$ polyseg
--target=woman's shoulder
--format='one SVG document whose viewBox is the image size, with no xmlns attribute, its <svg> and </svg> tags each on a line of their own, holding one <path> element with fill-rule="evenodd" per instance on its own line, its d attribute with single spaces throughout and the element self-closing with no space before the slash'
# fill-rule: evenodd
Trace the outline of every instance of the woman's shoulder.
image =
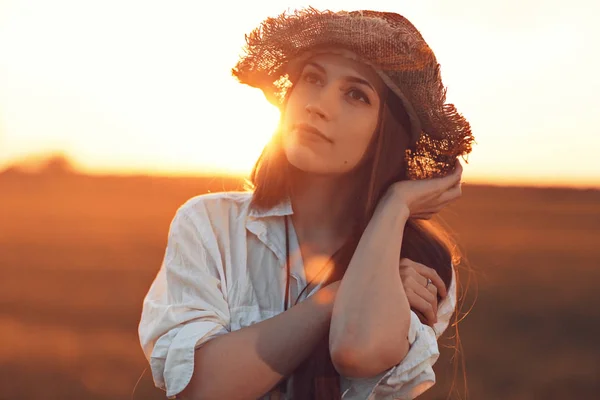
<svg viewBox="0 0 600 400">
<path fill-rule="evenodd" d="M 184 214 L 193 219 L 203 219 L 208 218 L 211 220 L 228 220 L 231 218 L 238 218 L 247 216 L 252 198 L 252 192 L 231 192 L 223 192 L 209 193 L 195 196 L 185 201 L 177 210 L 177 214 Z"/>
</svg>

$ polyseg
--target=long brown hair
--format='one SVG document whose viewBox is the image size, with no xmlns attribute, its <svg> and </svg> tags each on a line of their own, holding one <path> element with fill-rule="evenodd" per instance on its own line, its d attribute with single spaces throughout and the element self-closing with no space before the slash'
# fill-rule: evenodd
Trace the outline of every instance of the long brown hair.
<svg viewBox="0 0 600 400">
<path fill-rule="evenodd" d="M 407 165 L 406 152 L 414 146 L 409 137 L 409 118 L 397 96 L 387 89 L 382 96 L 378 126 L 374 136 L 360 165 L 350 173 L 354 174 L 359 190 L 357 196 L 351 200 L 350 209 L 355 220 L 355 228 L 347 242 L 332 257 L 333 271 L 323 286 L 341 279 L 355 251 L 359 240 L 372 216 L 377 204 L 390 185 L 397 181 L 407 179 Z M 449 288 L 452 277 L 452 264 L 457 265 L 460 258 L 457 247 L 440 225 L 436 226 L 428 221 L 409 219 L 405 227 L 401 249 L 401 256 L 434 268 Z M 250 176 L 249 188 L 253 190 L 252 207 L 262 209 L 270 208 L 285 200 L 289 193 L 289 172 L 291 167 L 284 153 L 282 142 L 282 129 L 277 130 L 256 163 Z M 309 357 L 294 372 L 293 399 L 298 400 L 310 399 L 327 400 L 341 399 L 340 378 L 331 361 L 328 345 L 328 335 L 325 335 Z M 287 97 L 293 89 L 293 85 L 288 91 Z M 283 120 L 285 105 L 281 111 Z M 458 334 L 454 336 L 459 345 Z"/>
</svg>

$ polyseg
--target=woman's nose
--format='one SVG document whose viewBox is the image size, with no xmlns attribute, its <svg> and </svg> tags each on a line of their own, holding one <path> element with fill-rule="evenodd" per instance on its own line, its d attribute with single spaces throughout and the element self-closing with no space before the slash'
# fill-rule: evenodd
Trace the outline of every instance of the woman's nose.
<svg viewBox="0 0 600 400">
<path fill-rule="evenodd" d="M 314 101 L 311 101 L 311 102 L 307 104 L 305 108 L 308 113 L 316 115 L 321 118 L 327 120 L 328 118 L 326 113 L 318 103 Z"/>
<path fill-rule="evenodd" d="M 320 89 L 318 94 L 310 99 L 309 100 L 305 108 L 308 113 L 315 115 L 324 120 L 331 120 L 337 112 L 337 106 L 336 101 L 337 89 L 332 85 L 328 85 Z"/>
</svg>

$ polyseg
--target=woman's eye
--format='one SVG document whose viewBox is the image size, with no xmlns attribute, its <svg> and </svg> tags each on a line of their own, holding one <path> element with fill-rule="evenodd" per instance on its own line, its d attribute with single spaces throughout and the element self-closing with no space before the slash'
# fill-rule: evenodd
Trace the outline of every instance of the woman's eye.
<svg viewBox="0 0 600 400">
<path fill-rule="evenodd" d="M 362 91 L 358 89 L 353 89 L 348 92 L 348 94 L 352 99 L 356 100 L 361 101 L 367 104 L 370 104 L 370 102 L 367 95 Z"/>
<path fill-rule="evenodd" d="M 319 76 L 317 74 L 308 72 L 304 76 L 304 81 L 306 81 L 308 83 L 315 84 L 320 82 L 321 80 Z"/>
</svg>

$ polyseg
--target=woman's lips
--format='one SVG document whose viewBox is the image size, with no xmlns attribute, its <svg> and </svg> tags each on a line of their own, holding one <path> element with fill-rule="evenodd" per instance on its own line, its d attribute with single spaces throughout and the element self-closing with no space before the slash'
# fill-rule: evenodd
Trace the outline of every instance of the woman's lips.
<svg viewBox="0 0 600 400">
<path fill-rule="evenodd" d="M 333 141 L 316 128 L 311 125 L 304 123 L 299 123 L 294 125 L 294 129 L 298 131 L 302 136 L 309 140 L 315 141 L 315 139 L 319 141 L 325 141 L 329 143 L 333 143 Z"/>
</svg>

